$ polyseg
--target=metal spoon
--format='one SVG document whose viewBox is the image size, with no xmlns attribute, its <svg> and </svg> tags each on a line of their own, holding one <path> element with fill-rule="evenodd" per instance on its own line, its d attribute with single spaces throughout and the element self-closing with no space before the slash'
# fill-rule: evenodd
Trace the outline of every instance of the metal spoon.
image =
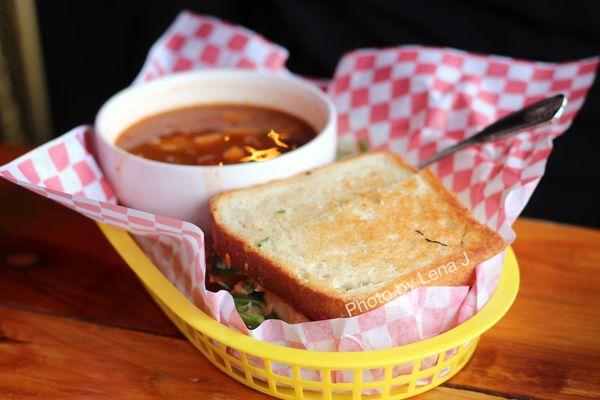
<svg viewBox="0 0 600 400">
<path fill-rule="evenodd" d="M 564 95 L 560 94 L 552 97 L 541 100 L 506 116 L 493 123 L 474 135 L 437 153 L 418 164 L 417 168 L 421 169 L 451 154 L 474 144 L 481 144 L 505 138 L 525 129 L 548 123 L 552 123 L 560 118 L 566 105 L 567 101 Z"/>
</svg>

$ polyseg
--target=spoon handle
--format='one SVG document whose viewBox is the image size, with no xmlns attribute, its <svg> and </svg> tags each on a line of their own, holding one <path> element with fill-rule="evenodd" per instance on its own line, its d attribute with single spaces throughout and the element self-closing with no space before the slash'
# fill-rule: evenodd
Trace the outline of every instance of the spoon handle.
<svg viewBox="0 0 600 400">
<path fill-rule="evenodd" d="M 480 144 L 493 141 L 510 136 L 525 129 L 556 121 L 561 116 L 567 101 L 564 95 L 560 94 L 552 97 L 541 100 L 502 118 L 488 126 L 473 136 L 443 150 L 426 159 L 417 166 L 419 170 L 457 151 L 465 148 L 473 144 Z"/>
</svg>

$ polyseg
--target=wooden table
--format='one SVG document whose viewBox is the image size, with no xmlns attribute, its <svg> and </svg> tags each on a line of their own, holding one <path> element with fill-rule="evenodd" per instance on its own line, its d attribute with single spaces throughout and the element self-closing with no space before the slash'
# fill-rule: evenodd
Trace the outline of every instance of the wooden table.
<svg viewBox="0 0 600 400">
<path fill-rule="evenodd" d="M 218 371 L 192 347 L 153 303 L 133 274 L 106 241 L 92 222 L 71 211 L 5 181 L 0 181 L 0 399 L 54 398 L 59 399 L 99 398 L 114 399 L 258 399 L 267 397 L 240 384 Z M 513 246 L 521 264 L 522 284 L 516 303 L 502 321 L 482 337 L 475 355 L 463 371 L 442 386 L 418 397 L 424 399 L 528 399 L 532 398 L 575 399 L 600 398 L 600 231 L 533 220 L 522 219 L 514 226 L 519 237 Z M 0 146 L 0 165 L 12 159 L 26 149 Z"/>
</svg>

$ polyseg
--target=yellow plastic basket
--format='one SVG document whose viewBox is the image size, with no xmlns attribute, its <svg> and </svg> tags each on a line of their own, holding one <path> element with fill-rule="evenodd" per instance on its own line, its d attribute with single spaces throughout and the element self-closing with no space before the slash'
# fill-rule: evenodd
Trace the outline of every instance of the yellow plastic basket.
<svg viewBox="0 0 600 400">
<path fill-rule="evenodd" d="M 323 352 L 295 349 L 259 341 L 222 325 L 192 304 L 169 282 L 126 231 L 100 223 L 100 229 L 136 274 L 159 306 L 196 348 L 218 368 L 236 380 L 252 388 L 275 397 L 286 399 L 401 399 L 416 395 L 439 385 L 457 373 L 471 358 L 481 334 L 493 326 L 508 311 L 516 296 L 519 285 L 519 271 L 516 258 L 511 248 L 507 250 L 504 266 L 498 287 L 488 303 L 472 318 L 455 328 L 433 338 L 391 349 L 362 352 Z M 333 373 L 346 373 L 353 377 L 353 381 L 343 383 L 333 382 L 332 377 Z M 363 373 L 369 370 L 382 371 L 380 380 L 363 381 Z M 292 377 L 275 374 L 273 370 L 274 365 L 291 367 Z M 316 372 L 321 379 L 317 381 L 306 379 L 307 372 Z M 400 367 L 406 373 L 401 376 L 396 373 Z"/>
</svg>

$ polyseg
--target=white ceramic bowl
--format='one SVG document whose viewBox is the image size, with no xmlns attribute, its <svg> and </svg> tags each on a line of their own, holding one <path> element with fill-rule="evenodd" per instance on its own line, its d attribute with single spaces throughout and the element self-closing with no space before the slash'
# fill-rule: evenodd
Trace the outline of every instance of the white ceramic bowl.
<svg viewBox="0 0 600 400">
<path fill-rule="evenodd" d="M 96 131 L 95 142 L 102 169 L 114 189 L 121 204 L 142 210 L 195 223 L 207 233 L 210 229 L 208 202 L 211 197 L 223 191 L 250 186 L 272 180 L 287 177 L 332 162 L 336 151 L 336 114 L 334 106 L 330 99 L 316 87 L 299 79 L 267 73 L 235 70 L 214 70 L 180 73 L 128 88 L 115 95 L 104 104 L 97 115 L 95 123 Z M 163 163 L 142 158 L 129 153 L 115 145 L 116 139 L 125 129 L 148 116 L 165 111 L 200 104 L 246 104 L 263 106 L 284 111 L 305 120 L 317 130 L 318 134 L 313 140 L 295 150 L 268 161 L 217 166 L 188 166 Z"/>
</svg>

